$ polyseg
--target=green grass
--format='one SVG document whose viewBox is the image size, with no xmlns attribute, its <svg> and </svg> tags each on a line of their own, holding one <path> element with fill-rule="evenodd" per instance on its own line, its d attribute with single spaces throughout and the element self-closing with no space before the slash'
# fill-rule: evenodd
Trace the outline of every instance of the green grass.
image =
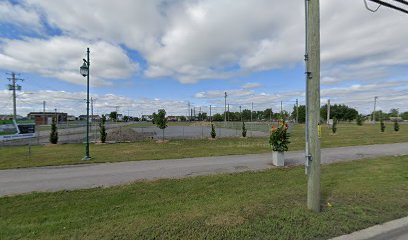
<svg viewBox="0 0 408 240">
<path fill-rule="evenodd" d="M 164 159 L 169 159 L 193 157 L 213 156 L 241 154 L 264 153 L 271 151 L 267 138 L 250 138 L 246 139 L 238 138 L 223 138 L 215 141 L 211 141 L 207 139 L 189 140 L 173 140 L 167 143 L 157 143 L 154 141 L 147 141 L 131 143 L 111 144 L 100 145 L 91 144 L 90 149 L 92 161 L 80 161 L 84 155 L 84 144 L 47 145 L 43 146 L 4 147 L 0 149 L 0 169 L 55 165 L 92 163 Z M 385 133 L 380 133 L 379 126 L 368 125 L 360 126 L 353 124 L 340 124 L 336 135 L 332 135 L 330 130 L 323 126 L 322 131 L 321 144 L 322 148 L 362 145 L 387 143 L 408 142 L 408 125 L 401 125 L 401 132 L 394 132 L 391 125 L 388 125 Z M 298 125 L 293 130 L 291 134 L 291 143 L 289 147 L 290 150 L 300 150 L 304 149 L 304 125 Z"/>
<path fill-rule="evenodd" d="M 363 160 L 322 166 L 322 213 L 316 214 L 306 209 L 306 178 L 302 167 L 295 167 L 234 174 L 225 174 L 174 180 L 161 180 L 150 182 L 142 182 L 117 187 L 49 193 L 40 193 L 0 198 L 0 239 L 325 239 L 344 234 L 408 215 L 408 156 Z"/>
</svg>

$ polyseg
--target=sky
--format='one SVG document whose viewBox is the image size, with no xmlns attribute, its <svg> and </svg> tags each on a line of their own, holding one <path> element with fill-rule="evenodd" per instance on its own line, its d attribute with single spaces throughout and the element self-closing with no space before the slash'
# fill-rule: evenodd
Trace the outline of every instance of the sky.
<svg viewBox="0 0 408 240">
<path fill-rule="evenodd" d="M 86 114 L 86 79 L 78 71 L 90 47 L 90 90 L 95 114 L 104 114 L 118 109 L 119 113 L 134 116 L 149 114 L 163 107 L 169 115 L 187 115 L 189 105 L 207 113 L 211 104 L 213 113 L 224 111 L 224 92 L 228 93 L 227 100 L 231 111 L 239 111 L 239 107 L 246 109 L 262 110 L 268 107 L 280 112 L 281 101 L 284 110 L 291 111 L 297 99 L 301 105 L 305 102 L 304 50 L 305 41 L 304 0 L 176 0 L 84 0 L 80 1 L 58 0 L 0 0 L 0 114 L 12 114 L 12 93 L 7 88 L 9 73 L 14 72 L 25 81 L 17 81 L 23 88 L 17 94 L 17 114 L 25 116 L 29 111 L 43 111 L 43 101 L 46 101 L 46 111 L 66 112 L 70 115 Z M 374 97 L 378 96 L 377 109 L 388 112 L 392 108 L 398 108 L 401 112 L 408 111 L 408 30 L 408 15 L 383 7 L 374 13 L 365 8 L 364 1 L 348 0 L 321 0 L 320 4 L 321 30 L 321 104 L 325 105 L 328 99 L 334 104 L 345 104 L 367 115 L 373 110 Z M 370 8 L 377 8 L 376 4 L 368 2 Z"/>
</svg>

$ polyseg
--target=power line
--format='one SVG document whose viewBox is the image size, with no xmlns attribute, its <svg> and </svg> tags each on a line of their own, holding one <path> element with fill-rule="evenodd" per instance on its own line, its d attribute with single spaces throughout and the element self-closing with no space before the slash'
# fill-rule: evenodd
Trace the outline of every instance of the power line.
<svg viewBox="0 0 408 240">
<path fill-rule="evenodd" d="M 394 5 L 390 3 L 379 0 L 368 0 L 374 2 L 381 5 L 395 10 L 400 11 L 404 13 L 408 14 L 408 10 L 406 10 L 400 7 Z M 408 1 L 407 3 L 405 0 L 393 0 L 395 1 L 403 4 L 408 5 Z M 377 11 L 376 10 L 374 11 L 368 8 L 366 8 L 373 12 Z M 378 11 L 378 8 L 377 9 Z"/>
<path fill-rule="evenodd" d="M 404 4 L 408 6 L 408 1 L 402 0 L 393 0 L 398 2 L 400 2 L 398 3 Z"/>
</svg>

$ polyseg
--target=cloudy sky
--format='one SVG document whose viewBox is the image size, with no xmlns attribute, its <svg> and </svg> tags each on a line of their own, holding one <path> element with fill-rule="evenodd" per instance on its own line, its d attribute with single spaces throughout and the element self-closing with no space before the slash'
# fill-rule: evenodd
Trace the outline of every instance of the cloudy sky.
<svg viewBox="0 0 408 240">
<path fill-rule="evenodd" d="M 58 110 L 77 115 L 86 113 L 86 79 L 78 73 L 88 46 L 91 52 L 91 95 L 95 100 L 95 112 L 100 114 L 114 111 L 117 105 L 121 113 L 135 115 L 150 113 L 160 108 L 165 108 L 169 114 L 187 114 L 188 103 L 207 112 L 209 105 L 215 106 L 215 112 L 222 112 L 224 91 L 228 91 L 228 100 L 231 109 L 250 108 L 252 102 L 255 110 L 269 107 L 279 110 L 281 100 L 286 111 L 292 109 L 296 99 L 304 104 L 304 0 L 178 0 L 85 0 L 81 1 L 57 0 L 0 0 L 0 80 L 2 88 L 0 92 L 0 114 L 12 113 L 12 94 L 7 89 L 7 72 L 18 72 L 25 81 L 19 83 L 24 88 L 17 96 L 18 114 L 23 115 L 31 111 L 42 111 L 42 104 L 44 100 L 48 111 Z M 378 108 L 388 112 L 391 107 L 408 112 L 408 30 L 408 15 L 382 7 L 375 13 L 367 11 L 363 1 L 349 0 L 321 0 L 321 99 L 322 105 L 330 98 L 332 103 L 346 104 L 364 113 L 372 111 L 374 96 L 378 96 Z M 369 4 L 373 8 L 377 8 L 376 4 Z"/>
</svg>

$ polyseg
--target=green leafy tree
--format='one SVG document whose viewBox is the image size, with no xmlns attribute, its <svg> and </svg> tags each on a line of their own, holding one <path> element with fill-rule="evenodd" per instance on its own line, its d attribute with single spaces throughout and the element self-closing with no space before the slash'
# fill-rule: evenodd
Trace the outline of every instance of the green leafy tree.
<svg viewBox="0 0 408 240">
<path fill-rule="evenodd" d="M 305 123 L 306 114 L 306 110 L 305 105 L 299 105 L 299 111 L 298 109 L 299 114 L 298 121 L 299 119 L 299 123 Z M 291 116 L 292 119 L 296 119 L 296 115 L 297 111 L 296 110 L 296 106 L 294 106 Z"/>
<path fill-rule="evenodd" d="M 244 137 L 245 138 L 247 134 L 247 131 L 245 126 L 245 122 L 242 122 L 242 137 Z"/>
<path fill-rule="evenodd" d="M 398 132 L 400 128 L 399 124 L 397 120 L 394 120 L 394 131 Z"/>
<path fill-rule="evenodd" d="M 343 104 L 337 105 L 339 104 L 335 104 L 330 106 L 330 117 L 334 119 L 335 118 L 339 121 L 351 121 L 357 118 L 358 112 L 358 111 Z M 327 121 L 327 103 L 326 105 L 322 106 L 320 110 L 320 114 L 323 119 Z"/>
<path fill-rule="evenodd" d="M 216 133 L 214 124 L 211 124 L 211 137 L 214 139 L 216 137 Z"/>
<path fill-rule="evenodd" d="M 157 114 L 154 112 L 152 115 L 152 124 L 156 124 Z"/>
<path fill-rule="evenodd" d="M 214 114 L 212 117 L 212 121 L 224 121 L 224 116 L 218 113 Z"/>
<path fill-rule="evenodd" d="M 399 110 L 394 108 L 392 109 L 391 109 L 388 115 L 390 116 L 388 117 L 398 117 L 399 115 Z"/>
<path fill-rule="evenodd" d="M 198 116 L 199 121 L 202 121 L 207 120 L 207 113 L 203 112 L 204 113 L 199 113 Z"/>
<path fill-rule="evenodd" d="M 375 121 L 381 121 L 381 117 L 382 118 L 384 117 L 384 113 L 380 110 L 378 111 L 372 112 L 372 116 L 374 116 Z"/>
<path fill-rule="evenodd" d="M 155 117 L 154 121 L 158 128 L 162 129 L 163 136 L 163 140 L 164 140 L 164 136 L 165 128 L 167 127 L 167 123 L 166 112 L 164 109 L 159 109 L 157 114 L 156 115 L 156 119 Z"/>
<path fill-rule="evenodd" d="M 99 124 L 100 130 L 99 129 L 100 133 L 100 140 L 103 144 L 104 143 L 106 142 L 107 134 L 105 126 L 106 120 L 106 116 L 104 115 L 103 114 L 101 120 Z"/>
<path fill-rule="evenodd" d="M 250 121 L 251 119 L 251 110 L 247 109 L 244 109 L 242 112 L 242 120 L 245 121 Z M 254 112 L 253 115 L 253 119 L 256 119 L 254 115 Z"/>
<path fill-rule="evenodd" d="M 266 109 L 263 111 L 263 120 L 267 120 L 267 121 L 271 120 L 271 119 L 273 115 L 272 109 L 270 108 Z"/>
<path fill-rule="evenodd" d="M 109 117 L 112 121 L 116 121 L 117 119 L 117 115 L 118 115 L 116 111 L 115 112 L 111 112 L 109 115 Z"/>
<path fill-rule="evenodd" d="M 130 118 L 128 117 L 130 116 L 124 116 L 123 119 L 123 121 L 128 122 Z"/>
<path fill-rule="evenodd" d="M 57 144 L 58 142 L 58 132 L 56 123 L 56 119 L 54 118 L 53 118 L 51 126 L 51 131 L 50 135 L 49 140 L 51 144 Z"/>
<path fill-rule="evenodd" d="M 359 115 L 357 115 L 356 121 L 357 125 L 362 126 L 363 124 L 363 117 L 360 113 Z"/>
<path fill-rule="evenodd" d="M 332 132 L 334 135 L 337 131 L 337 120 L 338 122 L 337 118 L 333 118 L 332 131 Z"/>
<path fill-rule="evenodd" d="M 405 112 L 401 114 L 402 119 L 404 120 L 408 120 L 408 112 Z"/>
</svg>

